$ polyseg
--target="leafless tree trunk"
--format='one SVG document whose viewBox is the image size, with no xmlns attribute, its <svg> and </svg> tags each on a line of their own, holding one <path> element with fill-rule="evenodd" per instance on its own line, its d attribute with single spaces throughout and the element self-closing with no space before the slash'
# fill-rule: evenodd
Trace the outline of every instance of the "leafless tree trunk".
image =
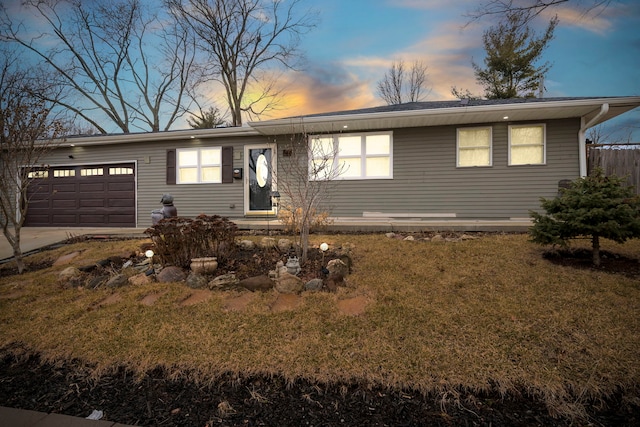
<svg viewBox="0 0 640 427">
<path fill-rule="evenodd" d="M 611 3 L 611 0 L 483 0 L 476 9 L 468 13 L 467 16 L 472 21 L 484 18 L 495 19 L 496 16 L 501 19 L 513 14 L 519 14 L 526 16 L 525 25 L 546 10 L 566 4 L 575 6 L 580 10 L 583 16 L 599 13 Z"/>
<path fill-rule="evenodd" d="M 26 0 L 23 6 L 35 14 L 38 27 L 29 26 L 27 22 L 14 23 L 5 9 L 0 16 L 0 39 L 22 49 L 29 54 L 24 57 L 44 64 L 65 88 L 64 96 L 54 99 L 45 99 L 81 118 L 101 133 L 109 132 L 108 124 L 112 124 L 125 133 L 139 130 L 156 131 L 169 129 L 175 121 L 186 113 L 188 101 L 184 100 L 190 80 L 189 75 L 194 63 L 195 47 L 187 32 L 170 22 L 167 18 L 145 9 L 141 0 L 95 0 L 90 2 L 79 0 Z"/>
<path fill-rule="evenodd" d="M 25 267 L 21 247 L 21 229 L 26 217 L 28 206 L 27 189 L 35 173 L 46 173 L 46 166 L 40 163 L 43 155 L 56 146 L 58 138 L 64 130 L 59 122 L 51 119 L 50 107 L 42 99 L 45 91 L 49 90 L 46 86 L 38 85 L 28 73 L 17 69 L 17 57 L 4 53 L 4 60 L 1 65 L 0 74 L 0 123 L 3 127 L 0 139 L 0 223 L 5 237 L 12 247 L 19 273 L 23 272 Z"/>
<path fill-rule="evenodd" d="M 243 115 L 256 116 L 274 108 L 280 95 L 274 80 L 268 77 L 266 71 L 275 66 L 294 68 L 296 60 L 301 56 L 298 47 L 300 37 L 315 26 L 315 19 L 311 11 L 296 15 L 301 0 L 165 0 L 170 8 L 185 26 L 190 26 L 197 37 L 200 47 L 210 55 L 212 77 L 224 86 L 233 126 L 241 126 L 243 122 Z"/>
<path fill-rule="evenodd" d="M 406 102 L 415 102 L 422 101 L 428 94 L 430 90 L 426 87 L 427 77 L 427 66 L 423 63 L 419 61 L 415 61 L 411 66 L 408 78 L 405 74 L 405 65 L 403 60 L 398 61 L 394 61 L 382 80 L 378 81 L 377 90 L 378 96 L 382 99 L 389 105 L 394 105 Z"/>
<path fill-rule="evenodd" d="M 282 196 L 281 203 L 288 206 L 294 218 L 294 223 L 300 227 L 298 246 L 301 252 L 299 256 L 302 263 L 307 260 L 309 241 L 309 235 L 313 224 L 319 214 L 326 214 L 330 211 L 329 198 L 332 190 L 337 183 L 336 179 L 344 173 L 344 166 L 338 163 L 338 148 L 331 135 L 310 135 L 304 132 L 292 133 L 286 142 L 278 141 L 278 148 L 280 152 L 287 152 L 286 156 L 280 156 L 277 173 L 272 174 L 275 186 Z"/>
</svg>

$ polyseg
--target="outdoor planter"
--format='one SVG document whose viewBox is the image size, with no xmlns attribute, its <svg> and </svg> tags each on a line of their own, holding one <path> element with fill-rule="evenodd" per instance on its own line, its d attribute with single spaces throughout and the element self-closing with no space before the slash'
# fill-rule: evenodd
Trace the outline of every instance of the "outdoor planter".
<svg viewBox="0 0 640 427">
<path fill-rule="evenodd" d="M 191 260 L 190 266 L 192 271 L 199 274 L 206 274 L 214 272 L 218 266 L 217 257 L 204 257 L 202 258 L 195 258 Z"/>
</svg>

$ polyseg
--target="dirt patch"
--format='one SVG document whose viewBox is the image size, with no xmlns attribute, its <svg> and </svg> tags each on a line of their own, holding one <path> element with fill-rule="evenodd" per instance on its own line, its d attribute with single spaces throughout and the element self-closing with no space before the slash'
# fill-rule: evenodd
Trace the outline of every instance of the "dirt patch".
<svg viewBox="0 0 640 427">
<path fill-rule="evenodd" d="M 196 290 L 189 296 L 180 303 L 181 306 L 190 306 L 206 301 L 211 298 L 211 291 L 205 290 Z"/>
<path fill-rule="evenodd" d="M 569 248 L 571 249 L 550 250 L 543 253 L 543 257 L 549 261 L 555 264 L 579 269 L 583 269 L 623 275 L 632 278 L 640 278 L 640 260 L 638 259 L 625 257 L 625 256 L 607 251 L 600 251 L 601 260 L 601 264 L 598 268 L 592 264 L 592 254 L 591 250 L 582 248 Z"/>
<path fill-rule="evenodd" d="M 53 264 L 53 266 L 68 264 L 75 258 L 80 255 L 80 252 L 76 251 L 71 253 L 60 256 Z"/>
<path fill-rule="evenodd" d="M 356 297 L 340 300 L 339 300 L 337 304 L 340 312 L 345 315 L 356 316 L 363 314 L 365 310 L 368 299 L 364 296 L 356 296 Z"/>
<path fill-rule="evenodd" d="M 0 295 L 0 300 L 6 300 L 15 299 L 20 297 L 25 294 L 25 292 L 20 290 L 6 294 L 2 295 Z"/>
<path fill-rule="evenodd" d="M 271 307 L 271 311 L 275 313 L 286 311 L 294 310 L 302 304 L 302 299 L 299 295 L 291 294 L 278 294 L 277 299 Z"/>
<path fill-rule="evenodd" d="M 148 306 L 153 306 L 161 296 L 162 296 L 167 293 L 165 292 L 161 292 L 163 293 L 154 293 L 146 295 L 140 302 L 142 304 Z"/>
<path fill-rule="evenodd" d="M 98 307 L 111 305 L 119 302 L 122 300 L 122 296 L 118 293 L 114 293 L 101 301 L 97 304 Z"/>
<path fill-rule="evenodd" d="M 226 299 L 224 304 L 223 309 L 227 311 L 236 311 L 241 312 L 245 311 L 248 305 L 254 298 L 252 293 L 247 292 L 234 297 L 230 297 Z"/>
</svg>

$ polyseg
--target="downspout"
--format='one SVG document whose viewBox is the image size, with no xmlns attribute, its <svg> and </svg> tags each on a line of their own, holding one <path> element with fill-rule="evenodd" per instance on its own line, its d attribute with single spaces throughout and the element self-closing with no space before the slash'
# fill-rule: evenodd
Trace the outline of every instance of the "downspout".
<svg viewBox="0 0 640 427">
<path fill-rule="evenodd" d="M 608 113 L 609 109 L 609 104 L 604 102 L 601 106 L 600 110 L 589 122 L 585 123 L 585 119 L 583 115 L 581 118 L 581 126 L 578 134 L 579 144 L 579 159 L 580 177 L 586 177 L 587 175 L 586 141 L 586 131 L 591 127 L 603 116 Z"/>
</svg>

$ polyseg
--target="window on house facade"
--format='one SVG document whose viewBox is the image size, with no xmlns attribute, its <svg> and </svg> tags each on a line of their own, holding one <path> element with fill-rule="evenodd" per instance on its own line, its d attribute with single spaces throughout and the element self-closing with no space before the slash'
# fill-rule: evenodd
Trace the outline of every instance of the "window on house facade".
<svg viewBox="0 0 640 427">
<path fill-rule="evenodd" d="M 457 131 L 457 167 L 479 167 L 492 165 L 492 127 L 475 127 L 473 128 L 459 128 Z"/>
<path fill-rule="evenodd" d="M 533 125 L 515 125 L 509 126 L 509 165 L 533 165 L 546 163 L 546 128 L 544 124 L 537 124 Z"/>
<path fill-rule="evenodd" d="M 309 179 L 314 180 L 337 179 L 353 180 L 360 179 L 393 179 L 392 160 L 392 132 L 382 133 L 350 134 L 319 136 L 311 136 L 310 141 L 312 157 L 310 161 Z"/>
<path fill-rule="evenodd" d="M 53 171 L 54 175 L 52 176 L 57 177 L 75 177 L 75 169 L 57 169 Z"/>
<path fill-rule="evenodd" d="M 109 170 L 109 175 L 133 175 L 133 168 L 123 167 L 110 167 Z"/>
<path fill-rule="evenodd" d="M 37 170 L 35 171 L 31 171 L 27 173 L 28 178 L 33 179 L 38 179 L 48 178 L 48 171 L 44 170 Z"/>
<path fill-rule="evenodd" d="M 222 183 L 222 162 L 221 147 L 206 147 L 208 148 L 186 149 L 179 149 L 176 151 L 177 155 L 177 184 L 198 183 Z"/>
<path fill-rule="evenodd" d="M 80 170 L 80 175 L 84 177 L 85 176 L 101 176 L 105 173 L 103 168 L 84 168 Z"/>
</svg>

